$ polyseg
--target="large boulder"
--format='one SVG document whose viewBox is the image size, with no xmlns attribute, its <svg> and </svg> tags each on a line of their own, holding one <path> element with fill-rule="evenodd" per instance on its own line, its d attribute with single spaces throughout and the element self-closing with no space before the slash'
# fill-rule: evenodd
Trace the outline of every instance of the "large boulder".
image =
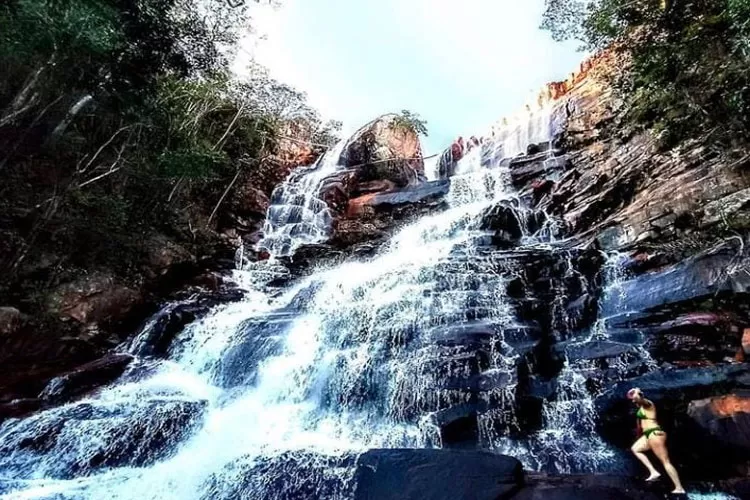
<svg viewBox="0 0 750 500">
<path fill-rule="evenodd" d="M 447 498 L 454 500 L 501 500 L 511 498 L 523 485 L 523 470 L 519 461 L 511 457 L 481 451 L 428 449 L 379 449 L 368 451 L 359 457 L 355 474 L 356 488 L 355 500 L 443 500 Z"/>
<path fill-rule="evenodd" d="M 388 180 L 401 187 L 424 180 L 424 165 L 419 137 L 415 131 L 396 114 L 388 114 L 380 117 L 358 130 L 349 140 L 342 151 L 339 163 L 357 172 L 358 183 L 380 180 Z"/>
</svg>

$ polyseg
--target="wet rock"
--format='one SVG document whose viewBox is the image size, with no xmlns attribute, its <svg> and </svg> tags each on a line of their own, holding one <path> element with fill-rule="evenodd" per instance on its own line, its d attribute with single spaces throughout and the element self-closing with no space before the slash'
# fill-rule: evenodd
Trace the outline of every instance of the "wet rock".
<svg viewBox="0 0 750 500">
<path fill-rule="evenodd" d="M 532 182 L 531 186 L 532 192 L 532 203 L 534 206 L 538 205 L 542 198 L 547 195 L 551 192 L 555 184 L 554 180 L 548 179 L 539 180 Z"/>
<path fill-rule="evenodd" d="M 363 195 L 394 191 L 398 189 L 397 185 L 393 182 L 388 180 L 374 180 L 376 181 L 362 182 L 358 183 L 353 189 L 352 193 L 352 197 L 358 197 Z"/>
<path fill-rule="evenodd" d="M 237 499 L 270 500 L 286 500 L 352 498 L 354 485 L 349 481 L 348 471 L 355 466 L 356 457 L 346 454 L 329 456 L 306 451 L 295 451 L 273 456 L 256 456 L 240 457 L 228 465 L 221 471 L 212 475 L 202 489 L 202 500 L 233 500 Z"/>
<path fill-rule="evenodd" d="M 614 316 L 622 310 L 631 311 L 649 311 L 670 304 L 711 297 L 724 292 L 731 293 L 750 293 L 750 277 L 743 273 L 729 274 L 726 270 L 733 264 L 736 254 L 732 249 L 722 248 L 712 253 L 695 257 L 663 270 L 643 274 L 621 284 L 621 293 L 602 299 L 602 315 L 607 316 Z"/>
<path fill-rule="evenodd" d="M 417 205 L 434 207 L 442 203 L 450 188 L 450 184 L 445 181 L 434 181 L 423 183 L 417 186 L 385 192 L 367 195 L 358 198 L 350 199 L 346 215 L 351 218 L 366 215 L 373 215 L 378 212 L 392 212 L 400 207 Z"/>
<path fill-rule="evenodd" d="M 590 341 L 588 342 L 581 342 L 557 343 L 554 348 L 557 352 L 571 360 L 593 360 L 623 358 L 634 354 L 635 350 L 634 346 L 628 344 L 606 341 Z"/>
<path fill-rule="evenodd" d="M 252 182 L 247 182 L 239 185 L 233 190 L 229 205 L 229 209 L 235 214 L 242 216 L 247 216 L 261 219 L 265 218 L 266 213 L 270 203 L 269 197 L 260 189 L 252 185 Z"/>
<path fill-rule="evenodd" d="M 265 358 L 279 353 L 284 344 L 284 335 L 292 325 L 297 313 L 293 311 L 283 311 L 260 317 L 247 319 L 240 327 L 241 334 L 235 337 L 222 354 L 215 375 L 216 382 L 223 387 L 231 387 L 251 385 L 256 381 L 258 364 Z"/>
<path fill-rule="evenodd" d="M 439 428 L 440 436 L 440 441 L 444 448 L 468 447 L 473 447 L 477 446 L 479 437 L 478 418 L 479 405 L 475 403 L 464 403 L 440 410 L 434 413 L 431 418 L 431 422 Z"/>
<path fill-rule="evenodd" d="M 4 403 L 0 403 L 0 422 L 6 419 L 13 418 L 20 418 L 35 412 L 44 407 L 44 402 L 38 398 L 24 398 L 14 400 Z"/>
<path fill-rule="evenodd" d="M 346 257 L 347 253 L 339 245 L 337 240 L 327 244 L 308 244 L 300 246 L 291 257 L 285 257 L 279 258 L 279 262 L 281 262 L 289 272 L 292 277 L 305 275 L 318 266 L 329 266 L 339 262 Z M 338 243 L 335 247 L 333 243 Z"/>
<path fill-rule="evenodd" d="M 561 151 L 544 151 L 521 156 L 510 161 L 509 166 L 512 183 L 517 188 L 523 188 L 527 186 L 533 187 L 534 182 L 545 182 L 549 176 L 557 176 L 561 172 L 570 166 L 568 158 L 565 155 L 561 156 Z M 547 193 L 551 191 L 552 186 L 549 186 Z"/>
<path fill-rule="evenodd" d="M 59 404 L 83 395 L 92 390 L 112 382 L 120 376 L 134 359 L 132 355 L 121 353 L 113 353 L 93 362 L 83 365 L 51 380 L 38 397 L 47 404 Z"/>
<path fill-rule="evenodd" d="M 340 158 L 339 163 L 357 171 L 358 182 L 367 182 L 377 180 L 389 180 L 399 187 L 420 182 L 424 176 L 424 165 L 419 138 L 413 130 L 401 123 L 398 116 L 390 114 L 382 116 L 358 130 L 346 144 Z"/>
<path fill-rule="evenodd" d="M 599 500 L 661 500 L 668 491 L 666 487 L 649 485 L 640 480 L 631 477 L 600 475 L 585 475 L 551 476 L 539 474 L 528 474 L 527 483 L 520 493 L 513 497 L 514 500 L 578 500 L 584 498 L 589 498 Z"/>
<path fill-rule="evenodd" d="M 447 496 L 454 500 L 501 500 L 511 498 L 523 485 L 523 472 L 520 462 L 511 457 L 478 451 L 427 449 L 414 450 L 402 449 L 371 450 L 359 456 L 355 476 L 357 500 L 444 500 Z"/>
<path fill-rule="evenodd" d="M 336 220 L 330 244 L 338 248 L 347 248 L 367 242 L 377 242 L 382 241 L 397 228 L 406 223 L 428 213 L 439 210 L 445 206 L 445 197 L 449 189 L 449 183 L 445 181 L 433 181 L 396 190 L 365 195 L 349 200 L 345 216 Z"/>
<path fill-rule="evenodd" d="M 462 149 L 456 144 L 443 151 L 437 161 L 438 178 L 442 180 L 452 178 L 455 174 L 458 162 L 462 158 L 463 154 Z"/>
<path fill-rule="evenodd" d="M 430 342 L 438 345 L 449 346 L 462 346 L 478 348 L 486 345 L 494 338 L 498 336 L 498 327 L 491 322 L 483 321 L 474 321 L 441 327 L 437 327 L 429 332 L 429 336 Z"/>
<path fill-rule="evenodd" d="M 187 301 L 173 303 L 165 307 L 149 319 L 141 331 L 131 342 L 129 351 L 139 356 L 150 356 L 163 357 L 167 355 L 177 335 L 182 332 L 187 325 L 205 316 L 211 309 L 219 304 L 233 302 L 241 299 L 244 295 L 241 290 L 227 287 L 223 288 L 221 283 L 216 283 L 216 289 L 198 298 L 193 298 Z"/>
<path fill-rule="evenodd" d="M 506 233 L 511 240 L 518 240 L 522 235 L 521 225 L 516 212 L 516 209 L 505 202 L 501 202 L 486 210 L 482 217 L 479 229 Z"/>
<path fill-rule="evenodd" d="M 205 402 L 174 399 L 149 399 L 140 401 L 116 402 L 84 402 L 48 410 L 4 426 L 4 438 L 0 444 L 0 468 L 13 464 L 15 476 L 21 480 L 40 476 L 64 479 L 90 474 L 97 469 L 122 466 L 146 466 L 166 457 L 176 445 L 193 432 L 201 422 L 206 408 Z"/>
</svg>

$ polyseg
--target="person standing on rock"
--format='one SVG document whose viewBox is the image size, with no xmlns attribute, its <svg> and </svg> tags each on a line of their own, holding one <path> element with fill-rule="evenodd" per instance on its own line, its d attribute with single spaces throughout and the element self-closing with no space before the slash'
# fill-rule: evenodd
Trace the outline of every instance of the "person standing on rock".
<svg viewBox="0 0 750 500">
<path fill-rule="evenodd" d="M 628 391 L 627 396 L 638 408 L 636 415 L 637 419 L 638 438 L 631 448 L 636 457 L 646 466 L 650 473 L 646 481 L 651 482 L 656 481 L 661 475 L 654 467 L 645 453 L 651 449 L 662 463 L 668 475 L 674 484 L 673 494 L 686 494 L 676 469 L 670 461 L 666 444 L 666 433 L 659 425 L 656 419 L 656 408 L 653 402 L 645 398 L 640 388 L 633 388 Z"/>
</svg>

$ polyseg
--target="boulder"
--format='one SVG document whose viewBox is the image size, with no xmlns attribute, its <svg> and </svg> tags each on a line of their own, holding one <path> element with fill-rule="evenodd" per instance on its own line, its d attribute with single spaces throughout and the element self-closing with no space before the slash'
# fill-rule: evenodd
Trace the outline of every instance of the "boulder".
<svg viewBox="0 0 750 500">
<path fill-rule="evenodd" d="M 401 187 L 424 180 L 424 165 L 418 134 L 407 125 L 401 122 L 401 118 L 394 114 L 382 116 L 359 129 L 344 146 L 339 163 L 347 168 L 356 170 L 358 183 L 380 180 L 388 180 Z"/>
<path fill-rule="evenodd" d="M 523 470 L 519 461 L 511 457 L 480 451 L 432 449 L 378 449 L 365 452 L 359 457 L 355 474 L 355 500 L 443 500 L 447 498 L 454 500 L 501 500 L 511 498 L 523 485 Z"/>
<path fill-rule="evenodd" d="M 251 178 L 244 183 L 239 185 L 234 190 L 229 205 L 228 209 L 237 215 L 251 217 L 258 219 L 264 219 L 270 203 L 269 198 L 265 192 L 253 185 L 253 179 Z"/>
<path fill-rule="evenodd" d="M 171 240 L 163 236 L 158 236 L 150 239 L 146 246 L 146 262 L 147 266 L 146 270 L 149 277 L 154 278 L 165 275 L 177 266 L 183 266 L 186 264 L 194 264 L 196 260 L 195 256 L 182 246 Z"/>
<path fill-rule="evenodd" d="M 99 387 L 112 382 L 119 377 L 133 360 L 133 356 L 123 353 L 112 353 L 100 359 L 83 365 L 62 375 L 56 377 L 49 382 L 39 396 L 47 405 L 58 404 L 71 400 Z"/>
</svg>

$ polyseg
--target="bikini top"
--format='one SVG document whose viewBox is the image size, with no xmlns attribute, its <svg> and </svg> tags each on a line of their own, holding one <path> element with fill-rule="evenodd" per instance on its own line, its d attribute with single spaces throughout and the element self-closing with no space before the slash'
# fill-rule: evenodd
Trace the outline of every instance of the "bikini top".
<svg viewBox="0 0 750 500">
<path fill-rule="evenodd" d="M 646 420 L 644 419 L 654 420 L 654 418 L 648 417 L 645 413 L 643 409 L 644 408 L 639 408 L 636 414 L 636 417 L 640 420 Z"/>
</svg>

